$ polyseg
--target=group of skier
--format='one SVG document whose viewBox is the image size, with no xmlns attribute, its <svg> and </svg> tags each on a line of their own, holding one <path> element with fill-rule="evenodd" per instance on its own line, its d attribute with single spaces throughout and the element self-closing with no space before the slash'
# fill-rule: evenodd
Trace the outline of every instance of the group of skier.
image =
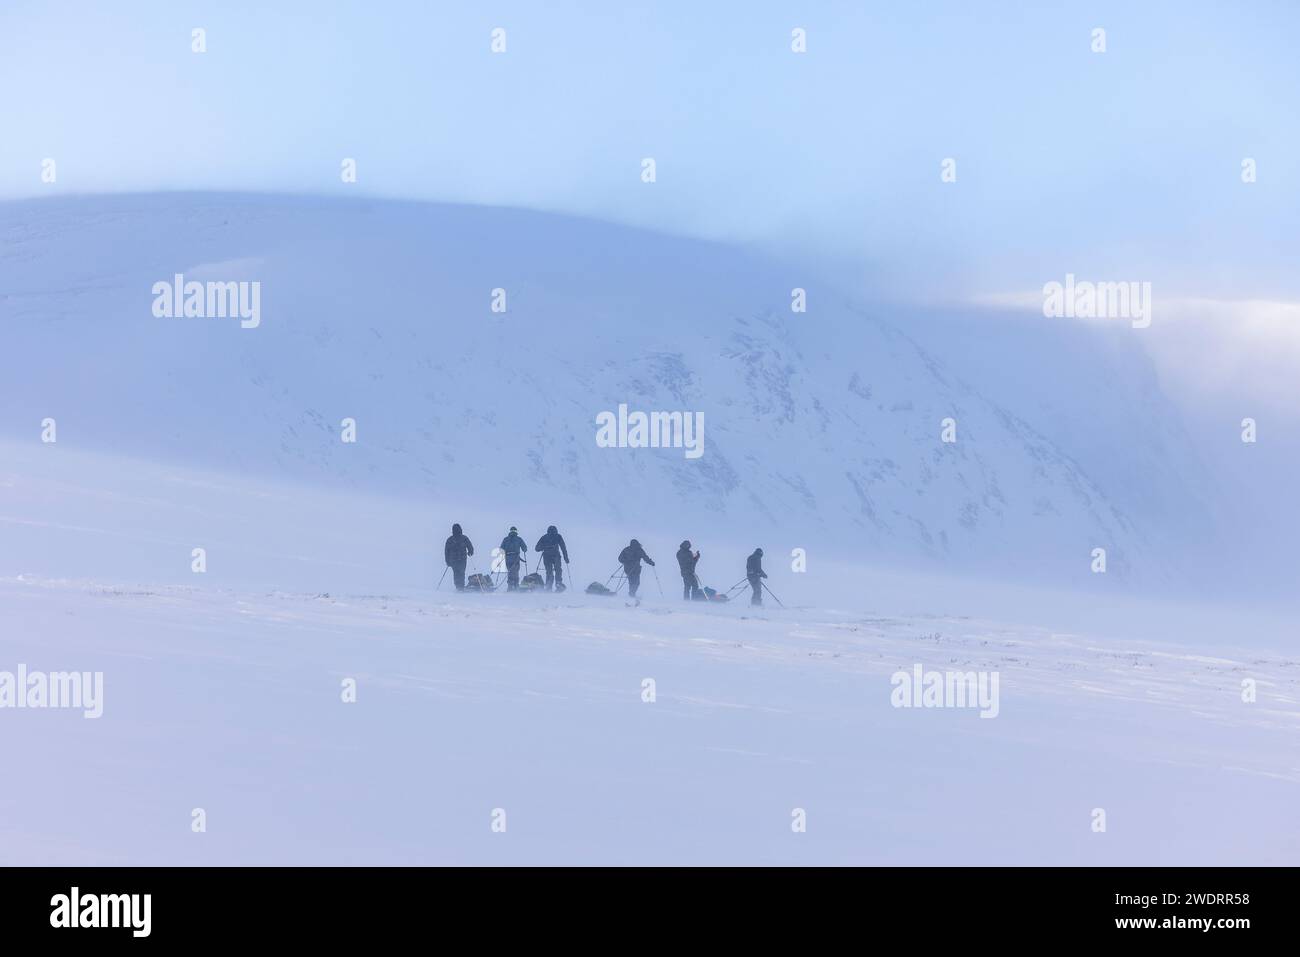
<svg viewBox="0 0 1300 957">
<path fill-rule="evenodd" d="M 545 571 L 544 589 L 548 591 L 565 591 L 564 568 L 570 561 L 565 541 L 555 525 L 550 525 L 534 547 L 541 556 Z M 444 551 L 445 564 L 452 570 L 455 588 L 459 591 L 467 590 L 466 571 L 469 558 L 474 555 L 473 545 L 459 524 L 453 524 L 451 536 L 446 540 Z M 676 553 L 682 579 L 684 600 L 700 600 L 714 597 L 717 593 L 702 588 L 696 570 L 701 554 L 698 550 L 691 552 L 691 541 L 684 540 Z M 617 559 L 628 585 L 628 595 L 635 600 L 640 584 L 642 562 L 654 568 L 655 564 L 638 540 L 634 539 L 620 551 Z M 512 526 L 499 546 L 504 557 L 508 591 L 519 591 L 521 556 L 529 552 L 516 527 Z M 763 579 L 768 578 L 761 565 L 763 551 L 758 547 L 746 560 L 746 579 L 752 591 L 751 605 L 762 605 Z"/>
<path fill-rule="evenodd" d="M 551 525 L 535 545 L 535 551 L 541 554 L 545 570 L 545 586 L 547 590 L 564 590 L 562 558 L 564 566 L 570 562 L 566 544 L 555 525 Z M 445 564 L 452 570 L 454 585 L 458 591 L 466 590 L 465 573 L 469 558 L 474 555 L 473 544 L 459 524 L 454 524 L 444 547 Z M 529 551 L 525 542 L 519 535 L 517 527 L 511 526 L 500 547 L 505 559 L 508 590 L 518 590 L 521 556 Z"/>
</svg>

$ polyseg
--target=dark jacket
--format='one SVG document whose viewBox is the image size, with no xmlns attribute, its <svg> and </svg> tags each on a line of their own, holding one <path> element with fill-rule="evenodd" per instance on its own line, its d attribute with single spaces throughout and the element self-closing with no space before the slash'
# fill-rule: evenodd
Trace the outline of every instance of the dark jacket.
<svg viewBox="0 0 1300 957">
<path fill-rule="evenodd" d="M 459 526 L 456 526 L 452 535 L 447 538 L 444 549 L 445 563 L 449 566 L 463 564 L 467 561 L 467 557 L 474 554 L 473 545 L 469 538 L 460 531 Z"/>
<path fill-rule="evenodd" d="M 748 557 L 746 568 L 746 578 L 764 578 L 768 577 L 761 567 L 762 555 L 757 551 Z"/>
<path fill-rule="evenodd" d="M 623 548 L 618 557 L 618 562 L 626 568 L 638 568 L 641 560 L 654 567 L 655 563 L 646 553 L 640 543 L 635 543 Z"/>
<path fill-rule="evenodd" d="M 502 541 L 500 547 L 508 557 L 513 556 L 517 557 L 520 552 L 527 552 L 526 542 L 516 532 L 512 532 L 505 537 Z"/>
<path fill-rule="evenodd" d="M 569 563 L 569 558 L 565 541 L 553 526 L 536 542 L 535 549 L 545 557 L 553 559 L 562 554 L 564 562 Z"/>
<path fill-rule="evenodd" d="M 691 578 L 695 573 L 696 565 L 700 557 L 699 551 L 692 553 L 689 548 L 682 547 L 677 551 L 676 556 L 681 574 L 683 578 Z"/>
</svg>

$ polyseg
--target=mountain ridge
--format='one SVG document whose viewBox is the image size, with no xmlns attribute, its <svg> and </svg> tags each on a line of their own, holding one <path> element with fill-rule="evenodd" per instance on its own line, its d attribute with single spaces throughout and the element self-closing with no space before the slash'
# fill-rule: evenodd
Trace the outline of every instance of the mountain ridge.
<svg viewBox="0 0 1300 957">
<path fill-rule="evenodd" d="M 1013 410 L 990 400 L 908 335 L 827 285 L 809 286 L 807 313 L 787 312 L 799 270 L 720 244 L 542 213 L 383 200 L 176 193 L 0 203 L 0 312 L 28 361 L 6 378 L 4 434 L 31 436 L 33 423 L 60 410 L 62 435 L 107 449 L 449 501 L 506 501 L 510 508 L 580 509 L 618 523 L 673 520 L 692 528 L 749 527 L 827 549 L 957 567 L 1002 567 L 1012 574 L 1088 574 L 1093 548 L 1106 548 L 1107 575 L 1154 581 L 1177 573 L 1177 563 L 1160 549 L 1165 533 L 1094 476 L 1102 462 L 1075 460 L 1066 435 L 1049 435 L 1030 417 L 1032 398 Z M 176 274 L 262 283 L 262 324 L 254 330 L 228 319 L 158 319 L 150 313 L 149 287 Z M 702 412 L 705 452 L 695 461 L 672 449 L 600 449 L 594 441 L 597 415 L 624 402 L 634 409 Z M 1112 404 L 1152 384 L 1117 382 Z M 339 439 L 344 418 L 357 422 L 356 444 Z M 493 290 L 505 290 L 506 312 L 492 313 Z M 956 442 L 940 440 L 947 419 L 955 420 Z M 1171 460 L 1165 482 L 1188 466 Z M 1163 428 L 1156 409 L 1144 428 Z"/>
</svg>

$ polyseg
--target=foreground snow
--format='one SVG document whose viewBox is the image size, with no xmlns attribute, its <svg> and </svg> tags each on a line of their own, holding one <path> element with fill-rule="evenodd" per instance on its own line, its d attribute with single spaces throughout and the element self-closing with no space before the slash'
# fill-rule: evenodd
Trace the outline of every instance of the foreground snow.
<svg viewBox="0 0 1300 957">
<path fill-rule="evenodd" d="M 0 578 L 4 622 L 0 667 L 104 672 L 104 715 L 91 721 L 74 711 L 14 710 L 0 714 L 11 785 L 0 794 L 0 863 L 615 863 L 1282 864 L 1300 854 L 1294 816 L 1300 781 L 1295 735 L 1300 728 L 1300 659 L 1069 634 L 963 618 L 882 618 L 828 610 L 686 605 L 654 594 L 639 608 L 583 595 L 319 595 L 23 577 Z M 971 709 L 893 709 L 890 675 L 918 664 L 928 669 L 998 672 L 1001 713 L 988 721 Z M 1240 700 L 1245 676 L 1258 682 L 1258 702 Z M 357 703 L 340 701 L 345 678 L 358 681 Z M 1092 809 L 1106 809 L 1107 832 L 1091 832 Z M 190 831 L 193 808 L 205 809 L 207 833 Z M 807 833 L 790 829 L 795 807 L 807 811 Z M 507 811 L 506 833 L 490 830 L 496 808 Z M 642 701 L 645 678 L 655 680 L 656 701 Z"/>
</svg>

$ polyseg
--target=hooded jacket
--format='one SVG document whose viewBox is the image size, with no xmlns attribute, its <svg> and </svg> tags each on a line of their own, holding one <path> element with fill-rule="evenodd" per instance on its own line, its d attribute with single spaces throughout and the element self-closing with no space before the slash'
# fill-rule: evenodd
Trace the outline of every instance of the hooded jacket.
<svg viewBox="0 0 1300 957">
<path fill-rule="evenodd" d="M 757 549 L 747 558 L 746 571 L 746 578 L 764 578 L 768 577 L 762 569 L 761 565 L 762 553 L 762 549 Z"/>
<path fill-rule="evenodd" d="M 535 550 L 541 553 L 544 558 L 554 559 L 562 554 L 565 563 L 569 563 L 569 558 L 566 545 L 563 536 L 559 534 L 556 526 L 551 525 L 543 536 L 536 543 Z"/>
<path fill-rule="evenodd" d="M 689 542 L 683 542 L 676 554 L 676 557 L 679 564 L 679 568 L 683 578 L 689 578 L 695 575 L 695 569 L 700 557 L 700 551 L 690 552 Z"/>
<path fill-rule="evenodd" d="M 633 539 L 630 544 L 621 551 L 618 557 L 618 561 L 626 569 L 634 569 L 639 568 L 639 564 L 642 560 L 649 565 L 654 566 L 655 562 L 651 559 L 637 540 Z"/>
<path fill-rule="evenodd" d="M 449 566 L 466 563 L 468 557 L 474 554 L 473 545 L 469 538 L 463 534 L 460 524 L 453 524 L 452 529 L 452 535 L 447 538 L 444 548 L 445 563 Z"/>
</svg>

